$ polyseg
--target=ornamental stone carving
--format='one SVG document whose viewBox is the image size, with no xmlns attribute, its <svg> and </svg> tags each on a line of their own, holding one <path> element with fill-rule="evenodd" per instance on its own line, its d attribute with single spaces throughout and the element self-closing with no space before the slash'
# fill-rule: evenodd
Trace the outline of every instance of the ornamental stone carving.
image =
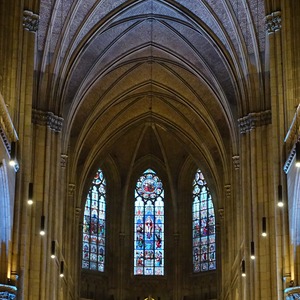
<svg viewBox="0 0 300 300">
<path fill-rule="evenodd" d="M 234 156 L 232 157 L 233 161 L 234 169 L 237 170 L 240 168 L 240 157 L 238 156 Z"/>
<path fill-rule="evenodd" d="M 64 168 L 66 167 L 68 158 L 68 155 L 64 154 L 61 154 L 61 167 Z"/>
<path fill-rule="evenodd" d="M 281 11 L 276 11 L 266 16 L 266 30 L 268 34 L 272 34 L 281 29 Z"/>
<path fill-rule="evenodd" d="M 71 184 L 71 182 L 68 186 L 68 195 L 69 197 L 73 197 L 74 196 L 75 188 L 75 184 Z"/>
<path fill-rule="evenodd" d="M 39 15 L 36 14 L 31 11 L 27 10 L 24 10 L 23 15 L 23 25 L 24 29 L 29 31 L 31 32 L 35 32 L 38 30 L 39 20 Z"/>
<path fill-rule="evenodd" d="M 224 220 L 224 212 L 225 214 L 224 208 L 221 208 L 218 210 L 219 214 L 221 220 Z"/>
<path fill-rule="evenodd" d="M 225 197 L 226 201 L 229 201 L 231 197 L 231 185 L 227 184 L 229 185 L 225 185 Z"/>
<path fill-rule="evenodd" d="M 240 129 L 240 133 L 243 134 L 248 132 L 258 127 L 260 127 L 266 125 L 271 124 L 272 118 L 271 112 L 272 111 L 268 110 L 266 111 L 250 113 L 246 116 L 239 119 L 238 120 L 239 127 Z"/>
<path fill-rule="evenodd" d="M 55 115 L 51 112 L 46 112 L 33 109 L 32 114 L 32 123 L 43 126 L 47 126 L 48 127 L 55 132 L 61 132 L 63 124 L 63 118 L 59 117 Z"/>
<path fill-rule="evenodd" d="M 79 219 L 81 212 L 81 208 L 77 207 L 75 209 L 75 219 L 78 220 L 79 220 Z"/>
</svg>

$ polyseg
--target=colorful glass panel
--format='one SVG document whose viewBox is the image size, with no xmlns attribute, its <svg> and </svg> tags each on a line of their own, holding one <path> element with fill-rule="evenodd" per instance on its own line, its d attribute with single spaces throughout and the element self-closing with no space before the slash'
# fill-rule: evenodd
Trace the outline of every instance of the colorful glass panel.
<svg viewBox="0 0 300 300">
<path fill-rule="evenodd" d="M 215 219 L 214 208 L 210 192 L 202 172 L 197 170 L 193 184 L 193 205 L 192 209 L 193 221 L 193 227 L 192 231 L 193 237 L 193 270 L 195 273 L 208 271 L 216 269 L 216 247 L 215 224 Z"/>
<path fill-rule="evenodd" d="M 148 168 L 138 180 L 136 184 L 135 195 L 134 244 L 134 275 L 164 275 L 164 193 L 163 186 L 161 181 L 153 170 L 149 169 Z"/>
<path fill-rule="evenodd" d="M 83 228 L 83 239 L 82 268 L 104 272 L 105 256 L 106 217 L 106 181 L 104 177 L 103 172 L 99 169 L 96 174 L 93 180 L 87 196 L 84 213 Z"/>
</svg>

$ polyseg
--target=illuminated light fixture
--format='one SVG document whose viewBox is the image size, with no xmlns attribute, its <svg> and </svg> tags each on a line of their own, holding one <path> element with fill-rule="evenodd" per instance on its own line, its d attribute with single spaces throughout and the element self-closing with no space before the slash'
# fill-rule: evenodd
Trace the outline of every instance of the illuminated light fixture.
<svg viewBox="0 0 300 300">
<path fill-rule="evenodd" d="M 41 224 L 40 231 L 40 235 L 43 236 L 45 235 L 45 216 L 41 216 Z"/>
<path fill-rule="evenodd" d="M 27 203 L 30 205 L 34 204 L 33 203 L 33 183 L 29 183 L 28 194 L 28 198 Z"/>
<path fill-rule="evenodd" d="M 284 206 L 283 199 L 282 189 L 282 185 L 278 185 L 278 201 L 277 203 L 278 207 L 282 207 Z"/>
<path fill-rule="evenodd" d="M 61 261 L 60 268 L 60 277 L 64 277 L 64 261 Z"/>
<path fill-rule="evenodd" d="M 10 158 L 9 163 L 10 166 L 15 167 L 17 165 L 16 154 L 16 144 L 15 142 L 11 142 Z"/>
<path fill-rule="evenodd" d="M 241 266 L 242 270 L 242 277 L 246 277 L 246 271 L 245 264 L 245 260 L 242 260 L 242 268 Z"/>
<path fill-rule="evenodd" d="M 300 168 L 300 142 L 297 142 L 296 145 L 296 162 L 295 164 L 297 168 Z"/>
<path fill-rule="evenodd" d="M 250 250 L 251 251 L 250 256 L 253 261 L 255 258 L 255 252 L 254 245 L 254 241 L 251 241 L 251 245 Z"/>
<path fill-rule="evenodd" d="M 51 257 L 53 260 L 56 256 L 55 251 L 56 253 L 56 242 L 54 241 L 52 241 L 51 246 Z"/>
<path fill-rule="evenodd" d="M 262 220 L 262 236 L 265 237 L 267 236 L 266 223 L 266 217 L 263 217 Z"/>
</svg>

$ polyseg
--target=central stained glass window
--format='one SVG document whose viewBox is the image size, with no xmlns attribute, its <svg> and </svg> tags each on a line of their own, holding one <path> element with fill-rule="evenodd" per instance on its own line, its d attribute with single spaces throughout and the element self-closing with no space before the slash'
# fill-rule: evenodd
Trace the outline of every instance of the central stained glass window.
<svg viewBox="0 0 300 300">
<path fill-rule="evenodd" d="M 134 275 L 164 275 L 164 192 L 162 182 L 152 169 L 147 169 L 137 181 L 135 191 L 135 206 L 134 229 Z"/>
</svg>

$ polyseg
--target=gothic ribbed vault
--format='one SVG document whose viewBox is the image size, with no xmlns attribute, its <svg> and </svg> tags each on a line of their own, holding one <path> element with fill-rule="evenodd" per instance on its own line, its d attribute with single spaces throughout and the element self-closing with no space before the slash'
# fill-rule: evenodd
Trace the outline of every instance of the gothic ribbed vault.
<svg viewBox="0 0 300 300">
<path fill-rule="evenodd" d="M 70 159 L 73 174 L 83 174 L 75 180 L 81 182 L 91 177 L 100 161 L 109 156 L 117 162 L 122 178 L 133 165 L 151 152 L 165 167 L 169 173 L 178 174 L 187 158 L 192 157 L 203 169 L 214 188 L 215 193 L 219 194 L 217 182 L 222 187 L 228 180 L 227 175 L 232 166 L 232 157 L 237 151 L 237 119 L 251 111 L 264 110 L 266 105 L 262 92 L 255 88 L 259 84 L 262 65 L 260 48 L 264 50 L 263 1 L 241 1 L 233 0 L 211 1 L 178 1 L 156 0 L 130 1 L 46 1 L 41 1 L 41 15 L 38 42 L 41 55 L 39 89 L 36 105 L 55 112 L 64 118 L 64 148 L 69 147 L 74 155 Z M 154 138 L 156 147 L 150 147 Z M 49 59 L 51 63 L 47 70 Z"/>
</svg>

